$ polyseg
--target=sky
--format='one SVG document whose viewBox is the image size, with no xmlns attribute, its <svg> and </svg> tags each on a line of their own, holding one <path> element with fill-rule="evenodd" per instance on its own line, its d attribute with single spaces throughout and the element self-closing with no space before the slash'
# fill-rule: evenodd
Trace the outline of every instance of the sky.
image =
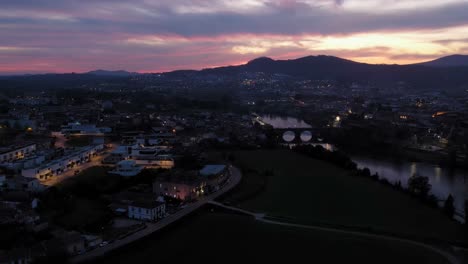
<svg viewBox="0 0 468 264">
<path fill-rule="evenodd" d="M 179 69 L 199 69 L 219 66 L 243 64 L 254 58 L 266 56 L 276 59 L 290 59 L 311 55 L 326 54 L 367 63 L 406 64 L 430 60 L 452 54 L 468 54 L 468 0 L 190 0 L 0 0 L 0 74 L 59 72 L 83 72 L 97 69 L 157 72 Z"/>
</svg>

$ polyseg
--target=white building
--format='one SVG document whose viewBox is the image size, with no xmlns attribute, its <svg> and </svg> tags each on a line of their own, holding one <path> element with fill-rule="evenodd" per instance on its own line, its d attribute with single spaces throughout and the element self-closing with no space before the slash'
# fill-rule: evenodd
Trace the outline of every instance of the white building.
<svg viewBox="0 0 468 264">
<path fill-rule="evenodd" d="M 134 219 L 149 221 L 155 221 L 164 218 L 165 214 L 165 203 L 156 201 L 136 201 L 128 206 L 128 217 Z"/>
<path fill-rule="evenodd" d="M 23 169 L 21 173 L 23 177 L 36 178 L 40 180 L 45 180 L 51 177 L 60 175 L 65 172 L 73 169 L 81 164 L 91 161 L 92 157 L 97 155 L 103 149 L 103 145 L 101 144 L 99 145 L 95 145 L 82 148 L 67 155 L 51 161 L 36 167 L 27 169 Z"/>
<path fill-rule="evenodd" d="M 0 162 L 0 163 L 3 167 L 7 168 L 16 172 L 20 172 L 22 169 L 29 168 L 37 167 L 38 165 L 43 163 L 45 160 L 45 155 L 39 155 L 35 154 L 37 155 L 32 155 L 25 157 L 22 159 L 12 160 L 14 161 Z"/>
<path fill-rule="evenodd" d="M 117 165 L 114 170 L 108 172 L 111 174 L 113 174 L 126 177 L 132 177 L 137 175 L 142 171 L 143 167 L 136 164 L 137 163 L 133 160 L 123 160 L 119 162 L 118 161 Z"/>
<path fill-rule="evenodd" d="M 101 135 L 105 133 L 109 133 L 112 132 L 112 129 L 108 127 L 96 127 L 96 125 L 92 124 L 87 124 L 83 125 L 78 122 L 74 123 L 69 123 L 68 125 L 62 126 L 62 128 L 60 132 L 65 135 L 71 135 L 69 134 L 76 135 Z"/>
<path fill-rule="evenodd" d="M 146 167 L 158 167 L 168 169 L 174 168 L 175 163 L 172 155 L 168 154 L 169 148 L 165 146 L 144 146 L 135 144 L 130 146 L 120 146 L 110 154 L 117 159 L 130 159 L 135 161 L 139 165 Z"/>
<path fill-rule="evenodd" d="M 1 149 L 0 150 L 0 163 L 10 162 L 13 161 L 25 158 L 26 157 L 33 155 L 36 151 L 36 144 L 32 143 L 32 144 L 21 145 L 17 146 L 11 146 L 7 148 Z"/>
</svg>

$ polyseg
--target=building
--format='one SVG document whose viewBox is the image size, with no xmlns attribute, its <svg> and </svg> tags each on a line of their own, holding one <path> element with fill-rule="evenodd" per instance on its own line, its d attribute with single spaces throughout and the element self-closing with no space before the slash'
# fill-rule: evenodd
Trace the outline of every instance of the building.
<svg viewBox="0 0 468 264">
<path fill-rule="evenodd" d="M 156 195 L 169 197 L 184 200 L 193 200 L 199 197 L 219 190 L 229 177 L 229 171 L 226 165 L 207 165 L 199 171 L 189 172 L 175 172 L 169 176 L 163 179 L 158 179 L 153 182 L 153 191 Z"/>
<path fill-rule="evenodd" d="M 156 180 L 153 184 L 153 190 L 157 195 L 164 196 L 186 201 L 194 200 L 198 197 L 203 195 L 205 191 L 204 188 L 203 183 L 198 181 L 183 181 L 179 180 L 169 181 L 162 181 Z"/>
<path fill-rule="evenodd" d="M 175 164 L 174 160 L 171 155 L 167 154 L 169 150 L 169 148 L 165 146 L 147 146 L 135 144 L 135 145 L 120 146 L 109 155 L 104 162 L 107 163 L 115 163 L 121 160 L 126 159 L 130 159 L 135 161 L 139 165 L 146 167 L 158 167 L 162 168 L 169 169 L 173 168 Z"/>
<path fill-rule="evenodd" d="M 218 176 L 222 175 L 226 173 L 227 169 L 226 165 L 205 165 L 199 172 L 201 176 L 207 176 L 205 177 L 212 176 Z"/>
<path fill-rule="evenodd" d="M 138 165 L 137 164 L 134 160 L 123 160 L 119 162 L 118 161 L 117 165 L 114 170 L 108 172 L 111 174 L 113 174 L 126 177 L 132 177 L 137 175 L 142 171 L 143 167 Z"/>
<path fill-rule="evenodd" d="M 135 162 L 139 165 L 141 165 L 147 167 L 157 167 L 165 169 L 171 169 L 175 166 L 175 162 L 171 155 L 166 154 L 164 155 L 156 155 L 155 157 L 147 158 L 140 158 L 135 160 Z"/>
<path fill-rule="evenodd" d="M 45 190 L 45 186 L 43 186 L 37 178 L 30 178 L 22 176 L 16 176 L 16 177 L 9 179 L 6 180 L 5 184 L 7 189 L 12 190 L 19 191 L 36 192 L 40 192 L 44 190 Z"/>
<path fill-rule="evenodd" d="M 228 169 L 226 165 L 218 164 L 220 165 L 205 165 L 199 172 L 199 174 L 205 184 L 205 187 L 206 191 L 211 192 L 217 191 L 226 181 L 228 177 Z"/>
<path fill-rule="evenodd" d="M 92 157 L 97 155 L 103 148 L 103 144 L 94 145 L 82 148 L 76 151 L 74 151 L 64 156 L 33 168 L 25 169 L 21 170 L 21 175 L 25 177 L 32 178 L 36 178 L 40 180 L 46 180 L 54 176 L 57 176 L 67 171 L 71 170 L 84 163 L 90 162 Z"/>
<path fill-rule="evenodd" d="M 0 149 L 0 163 L 10 162 L 16 160 L 23 159 L 32 155 L 36 152 L 36 144 L 32 143 L 30 144 L 21 145 L 15 146 L 11 146 L 7 148 Z"/>
<path fill-rule="evenodd" d="M 131 203 L 128 207 L 128 217 L 134 219 L 149 221 L 155 221 L 161 219 L 165 217 L 165 203 L 151 200 L 138 200 L 140 201 L 135 201 Z"/>
<path fill-rule="evenodd" d="M 21 159 L 18 159 L 1 163 L 0 161 L 0 163 L 3 167 L 7 168 L 12 171 L 16 172 L 20 172 L 22 169 L 35 167 L 39 164 L 42 164 L 45 160 L 45 155 L 41 154 L 30 154 Z"/>
<path fill-rule="evenodd" d="M 61 130 L 60 132 L 65 135 L 101 135 L 105 133 L 109 133 L 112 132 L 112 129 L 108 127 L 96 127 L 96 125 L 92 124 L 81 124 L 78 122 L 74 123 L 69 123 L 68 125 L 62 126 Z"/>
</svg>

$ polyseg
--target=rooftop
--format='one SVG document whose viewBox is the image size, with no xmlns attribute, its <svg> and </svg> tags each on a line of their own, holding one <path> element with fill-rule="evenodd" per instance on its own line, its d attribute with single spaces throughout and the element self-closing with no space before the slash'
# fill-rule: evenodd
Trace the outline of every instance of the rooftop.
<svg viewBox="0 0 468 264">
<path fill-rule="evenodd" d="M 226 167 L 226 165 L 205 165 L 200 171 L 200 175 L 206 176 L 215 175 L 220 173 L 224 171 Z"/>
<path fill-rule="evenodd" d="M 163 202 L 159 202 L 154 200 L 143 199 L 141 200 L 137 200 L 131 203 L 131 206 L 140 208 L 151 209 L 156 208 L 164 204 Z"/>
</svg>

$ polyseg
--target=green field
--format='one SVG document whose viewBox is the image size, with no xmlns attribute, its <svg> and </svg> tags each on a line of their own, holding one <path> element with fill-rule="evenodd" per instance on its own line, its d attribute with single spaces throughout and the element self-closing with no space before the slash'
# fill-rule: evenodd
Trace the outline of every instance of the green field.
<svg viewBox="0 0 468 264">
<path fill-rule="evenodd" d="M 312 231 L 272 225 L 257 222 L 250 217 L 216 212 L 202 212 L 182 221 L 169 228 L 114 252 L 104 259 L 99 259 L 94 263 L 240 263 L 252 263 L 256 261 L 260 263 L 393 263 L 447 263 L 441 256 L 417 247 L 378 240 L 359 238 L 319 231 Z"/>
<path fill-rule="evenodd" d="M 249 151 L 235 152 L 235 163 L 243 169 L 253 169 L 261 173 L 266 170 L 273 170 L 274 174 L 268 177 L 266 187 L 254 197 L 234 205 L 259 212 L 263 212 L 276 216 L 289 217 L 291 221 L 309 224 L 320 223 L 361 227 L 370 227 L 375 230 L 379 230 L 422 237 L 432 237 L 450 240 L 464 240 L 463 233 L 461 225 L 451 220 L 436 209 L 427 206 L 416 199 L 370 179 L 350 175 L 345 171 L 331 164 L 303 156 L 287 150 L 263 150 L 261 151 Z M 249 174 L 246 173 L 242 188 L 249 188 Z"/>
</svg>

